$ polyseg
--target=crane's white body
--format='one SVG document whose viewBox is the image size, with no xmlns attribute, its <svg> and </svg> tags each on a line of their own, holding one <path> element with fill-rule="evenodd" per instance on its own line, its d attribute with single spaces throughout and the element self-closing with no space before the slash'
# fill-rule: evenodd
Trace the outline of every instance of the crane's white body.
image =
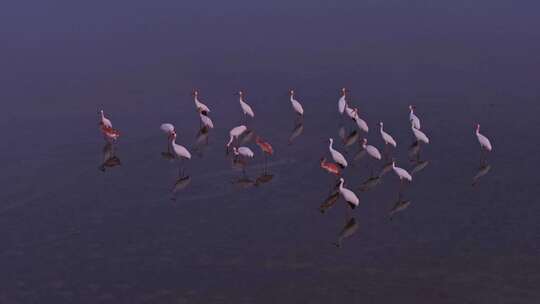
<svg viewBox="0 0 540 304">
<path fill-rule="evenodd" d="M 342 96 L 339 98 L 338 103 L 338 111 L 341 116 L 344 112 L 347 104 L 346 97 L 346 92 L 345 88 L 342 88 Z"/>
<path fill-rule="evenodd" d="M 348 165 L 347 161 L 343 155 L 338 151 L 333 148 L 333 140 L 331 137 L 329 140 L 329 150 L 334 161 L 335 162 L 344 168 Z"/>
<path fill-rule="evenodd" d="M 294 92 L 292 89 L 290 92 L 290 101 L 292 105 L 293 109 L 298 115 L 303 116 L 304 112 L 303 108 L 300 102 L 294 98 Z"/>
<path fill-rule="evenodd" d="M 172 137 L 171 143 L 173 148 L 173 150 L 177 157 L 178 157 L 181 159 L 191 159 L 191 154 L 184 146 L 180 145 L 175 142 L 177 135 L 176 137 L 176 133 L 172 133 L 173 136 Z"/>
<path fill-rule="evenodd" d="M 416 128 L 415 127 L 413 122 L 411 120 L 411 128 L 414 135 L 417 141 L 422 142 L 426 144 L 429 144 L 429 138 L 420 130 Z"/>
<path fill-rule="evenodd" d="M 210 117 L 206 115 L 202 114 L 204 113 L 199 113 L 202 124 L 206 127 L 210 128 L 214 128 L 214 125 Z"/>
<path fill-rule="evenodd" d="M 243 96 L 243 92 L 239 92 L 240 98 L 239 96 L 239 101 L 241 106 L 242 112 L 243 110 L 244 115 L 247 115 L 253 118 L 254 117 L 254 113 L 251 107 L 244 101 Z"/>
<path fill-rule="evenodd" d="M 203 103 L 198 99 L 198 91 L 195 91 L 194 94 L 194 100 L 196 108 L 199 112 L 206 112 L 206 113 L 210 112 L 210 109 Z"/>
<path fill-rule="evenodd" d="M 404 180 L 412 181 L 412 177 L 411 174 L 404 169 L 399 167 L 395 166 L 395 162 L 392 162 L 392 168 L 393 170 L 399 178 L 401 180 L 406 179 Z"/>
<path fill-rule="evenodd" d="M 364 120 L 359 117 L 357 108 L 356 107 L 353 111 L 353 116 L 352 118 L 356 123 L 359 129 L 366 133 L 370 132 L 369 131 L 369 128 L 367 124 Z"/>
<path fill-rule="evenodd" d="M 359 204 L 359 200 L 357 196 L 354 192 L 349 189 L 343 187 L 344 181 L 343 177 L 342 179 L 341 177 L 340 180 L 339 190 L 341 194 L 348 203 L 350 204 L 351 208 L 355 208 Z"/>
<path fill-rule="evenodd" d="M 250 148 L 243 146 L 238 148 L 234 147 L 233 146 L 233 150 L 234 154 L 238 156 L 239 155 L 243 157 L 253 158 L 254 157 L 254 153 L 253 152 Z"/>
<path fill-rule="evenodd" d="M 162 123 L 160 127 L 161 130 L 168 135 L 175 133 L 175 126 L 170 123 Z"/>
<path fill-rule="evenodd" d="M 367 138 L 366 140 L 364 137 L 362 146 L 365 151 L 372 157 L 378 160 L 382 160 L 382 156 L 379 150 L 375 147 L 367 144 Z"/>
<path fill-rule="evenodd" d="M 414 113 L 414 108 L 411 104 L 409 107 L 410 112 L 409 117 L 410 122 L 411 122 L 414 128 L 419 129 L 421 128 L 420 120 Z"/>
<path fill-rule="evenodd" d="M 244 125 L 240 125 L 231 129 L 229 133 L 230 137 L 229 141 L 226 145 L 228 148 L 236 137 L 236 140 L 238 137 L 244 133 L 247 129 L 248 128 Z"/>
<path fill-rule="evenodd" d="M 385 143 L 385 144 L 389 144 L 393 146 L 394 147 L 398 146 L 396 142 L 391 135 L 384 131 L 383 124 L 383 122 L 380 122 L 380 131 L 382 138 Z"/>
<path fill-rule="evenodd" d="M 480 126 L 478 123 L 476 130 L 476 135 L 479 143 L 482 148 L 488 151 L 492 151 L 492 146 L 490 140 L 485 136 L 479 132 L 480 128 Z"/>
<path fill-rule="evenodd" d="M 112 128 L 112 123 L 109 119 L 104 116 L 104 111 L 102 110 L 100 110 L 101 120 L 101 124 L 106 127 L 108 128 Z"/>
</svg>

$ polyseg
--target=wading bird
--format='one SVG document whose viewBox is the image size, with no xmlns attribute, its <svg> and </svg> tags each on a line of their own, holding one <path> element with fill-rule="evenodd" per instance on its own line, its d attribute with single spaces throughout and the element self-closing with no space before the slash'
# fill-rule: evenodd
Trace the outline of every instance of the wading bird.
<svg viewBox="0 0 540 304">
<path fill-rule="evenodd" d="M 341 116 L 344 112 L 347 104 L 346 97 L 346 89 L 344 88 L 341 89 L 341 94 L 342 94 L 338 101 L 338 111 Z"/>
<path fill-rule="evenodd" d="M 214 125 L 210 117 L 206 115 L 201 112 L 202 113 L 199 113 L 200 118 L 201 122 L 202 123 L 204 127 L 212 129 L 213 127 L 214 129 Z"/>
<path fill-rule="evenodd" d="M 492 146 L 490 141 L 487 137 L 480 133 L 480 124 L 477 124 L 476 129 L 476 134 L 478 141 L 480 145 L 483 150 L 492 151 Z"/>
<path fill-rule="evenodd" d="M 111 127 L 107 127 L 104 125 L 102 125 L 101 128 L 102 133 L 106 141 L 115 141 L 120 137 L 120 133 L 118 130 L 114 129 Z"/>
<path fill-rule="evenodd" d="M 210 109 L 203 103 L 198 99 L 198 94 L 199 94 L 198 90 L 194 90 L 193 92 L 194 100 L 195 105 L 198 112 L 203 114 L 206 115 L 210 112 Z"/>
<path fill-rule="evenodd" d="M 323 156 L 320 161 L 320 167 L 329 173 L 338 176 L 340 175 L 340 170 L 338 165 L 334 163 L 330 162 L 328 162 Z"/>
<path fill-rule="evenodd" d="M 176 131 L 172 133 L 171 143 L 175 155 L 182 161 L 185 159 L 191 159 L 191 155 L 189 151 L 183 146 L 178 144 L 175 142 L 177 137 Z"/>
<path fill-rule="evenodd" d="M 294 111 L 301 117 L 303 117 L 304 112 L 303 108 L 301 104 L 298 100 L 295 99 L 294 94 L 294 90 L 290 90 L 290 101 L 292 105 Z"/>
<path fill-rule="evenodd" d="M 358 108 L 355 108 L 353 111 L 353 118 L 352 118 L 356 123 L 359 129 L 366 133 L 370 132 L 369 131 L 369 128 L 367 124 L 364 120 L 359 117 L 358 112 Z"/>
<path fill-rule="evenodd" d="M 382 138 L 386 145 L 390 144 L 391 145 L 395 148 L 397 145 L 396 141 L 395 141 L 391 135 L 384 131 L 383 122 L 381 122 L 379 123 L 380 127 L 380 133 L 382 137 Z"/>
<path fill-rule="evenodd" d="M 352 209 L 354 209 L 359 204 L 359 200 L 355 193 L 349 189 L 343 187 L 344 182 L 344 178 L 340 178 L 339 190 L 341 194 Z"/>
<path fill-rule="evenodd" d="M 244 100 L 244 95 L 243 91 L 240 91 L 238 92 L 239 96 L 239 100 L 241 107 L 242 110 L 245 117 L 249 116 L 253 118 L 254 118 L 254 113 L 252 109 Z"/>
<path fill-rule="evenodd" d="M 234 139 L 238 140 L 239 136 L 241 136 L 247 129 L 248 128 L 244 125 L 240 125 L 231 129 L 229 133 L 230 138 L 227 144 L 226 145 L 227 149 L 232 144 Z"/>
<path fill-rule="evenodd" d="M 112 123 L 109 119 L 105 117 L 104 112 L 103 110 L 100 110 L 100 125 L 104 127 L 112 129 Z"/>
<path fill-rule="evenodd" d="M 365 137 L 363 140 L 362 146 L 365 151 L 372 157 L 378 160 L 381 160 L 382 158 L 381 154 L 377 148 L 371 145 L 369 145 L 367 144 L 367 140 Z"/>
<path fill-rule="evenodd" d="M 329 141 L 329 150 L 334 161 L 335 162 L 340 166 L 343 168 L 347 167 L 348 164 L 347 161 L 343 155 L 338 151 L 333 148 L 333 138 L 330 138 Z"/>
<path fill-rule="evenodd" d="M 414 114 L 414 110 L 415 106 L 411 105 L 409 105 L 410 114 L 409 115 L 409 119 L 412 124 L 414 128 L 419 129 L 421 128 L 420 119 Z"/>
<path fill-rule="evenodd" d="M 417 142 L 421 142 L 427 144 L 429 144 L 429 139 L 424 132 L 416 128 L 415 127 L 413 122 L 411 120 L 411 128 L 414 135 L 417 141 Z"/>
<path fill-rule="evenodd" d="M 243 146 L 238 148 L 234 147 L 233 146 L 233 151 L 234 155 L 238 157 L 239 156 L 245 158 L 252 158 L 254 157 L 254 153 L 253 152 L 250 148 Z"/>
<path fill-rule="evenodd" d="M 399 177 L 401 183 L 404 179 L 410 182 L 412 181 L 412 177 L 405 169 L 398 167 L 395 165 L 395 161 L 393 161 L 392 164 L 392 168 L 396 175 Z"/>
<path fill-rule="evenodd" d="M 265 171 L 266 169 L 267 157 L 273 155 L 274 152 L 272 146 L 267 142 L 261 138 L 262 137 L 257 136 L 255 142 L 256 140 L 256 143 L 260 148 L 263 152 L 265 157 L 264 156 L 265 164 Z"/>
</svg>

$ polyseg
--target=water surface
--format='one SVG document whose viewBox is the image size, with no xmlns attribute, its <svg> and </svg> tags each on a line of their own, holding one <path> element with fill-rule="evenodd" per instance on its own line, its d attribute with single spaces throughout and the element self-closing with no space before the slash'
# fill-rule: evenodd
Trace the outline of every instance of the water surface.
<svg viewBox="0 0 540 304">
<path fill-rule="evenodd" d="M 459 1 L 444 5 L 414 1 L 406 6 L 397 1 L 331 4 L 319 2 L 256 4 L 246 1 L 227 3 L 161 1 L 151 5 L 143 1 L 82 4 L 31 1 L 31 6 L 13 3 L 0 14 L 6 42 L 0 51 L 3 104 L 0 207 L 1 303 L 295 303 L 372 302 L 383 303 L 532 303 L 539 300 L 538 185 L 538 114 L 539 24 L 534 3 L 518 6 L 508 1 Z M 431 143 L 421 148 L 419 160 L 428 164 L 415 173 L 411 184 L 401 188 L 397 177 L 390 171 L 371 189 L 364 182 L 383 165 L 365 157 L 352 161 L 360 150 L 357 142 L 346 148 L 340 138 L 341 126 L 347 135 L 355 126 L 336 114 L 340 87 L 349 87 L 352 100 L 370 126 L 369 142 L 383 148 L 376 124 L 382 120 L 399 145 L 392 153 L 398 164 L 412 172 L 417 163 L 410 162 L 409 148 L 413 139 L 407 120 L 409 104 L 414 103 Z M 272 144 L 276 152 L 266 165 L 254 141 L 245 143 L 258 153 L 245 172 L 234 170 L 224 148 L 230 129 L 243 121 L 235 92 L 244 88 L 257 116 L 248 126 Z M 351 213 L 341 199 L 323 214 L 318 210 L 329 194 L 331 178 L 317 166 L 321 156 L 329 157 L 327 148 L 329 136 L 352 163 L 343 173 L 348 187 L 360 195 L 360 205 Z M 164 121 L 176 124 L 180 141 L 195 154 L 185 167 L 187 178 L 174 188 L 178 177 L 178 163 L 161 157 L 167 143 L 158 126 Z M 97 112 L 102 107 L 123 135 L 113 151 L 121 166 L 103 167 L 104 155 L 111 156 L 97 129 Z M 209 133 L 207 145 L 197 147 L 198 118 L 189 93 L 197 86 L 210 108 L 216 129 Z M 483 165 L 473 128 L 478 121 L 495 148 Z M 294 87 L 306 111 L 300 134 L 286 92 Z M 397 202 L 402 209 L 390 215 Z"/>
</svg>

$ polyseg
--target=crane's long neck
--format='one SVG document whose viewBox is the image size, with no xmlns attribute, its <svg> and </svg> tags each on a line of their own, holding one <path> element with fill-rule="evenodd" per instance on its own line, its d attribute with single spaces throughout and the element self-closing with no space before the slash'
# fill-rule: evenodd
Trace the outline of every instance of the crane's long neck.
<svg viewBox="0 0 540 304">
<path fill-rule="evenodd" d="M 340 180 L 340 182 L 339 189 L 342 190 L 343 190 L 343 185 L 344 181 L 342 180 Z"/>
<path fill-rule="evenodd" d="M 332 150 L 333 150 L 333 141 L 330 141 L 329 145 L 329 149 Z"/>
<path fill-rule="evenodd" d="M 105 118 L 104 113 L 103 111 L 100 112 L 101 118 L 102 119 L 104 119 Z"/>
<path fill-rule="evenodd" d="M 234 135 L 230 134 L 230 138 L 227 144 L 227 147 L 229 147 L 232 142 L 234 137 L 232 136 Z"/>
<path fill-rule="evenodd" d="M 476 135 L 479 135 L 480 134 L 479 129 L 480 131 L 480 126 L 477 126 L 476 131 Z"/>
</svg>

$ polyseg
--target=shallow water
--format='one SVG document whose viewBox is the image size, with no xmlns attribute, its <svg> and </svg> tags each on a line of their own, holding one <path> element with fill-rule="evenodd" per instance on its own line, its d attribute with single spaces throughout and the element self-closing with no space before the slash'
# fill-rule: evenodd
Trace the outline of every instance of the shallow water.
<svg viewBox="0 0 540 304">
<path fill-rule="evenodd" d="M 139 1 L 120 4 L 35 3 L 31 8 L 13 5 L 11 12 L 2 18 L 8 43 L 1 52 L 4 113 L 0 130 L 2 136 L 0 209 L 1 303 L 291 303 L 375 302 L 380 303 L 532 303 L 539 300 L 540 268 L 538 182 L 535 168 L 540 159 L 536 133 L 539 129 L 537 75 L 540 64 L 539 24 L 533 5 L 517 7 L 503 1 L 456 2 L 452 8 L 419 2 L 406 6 L 395 2 L 344 3 L 337 7 L 315 3 L 253 5 L 245 0 L 224 5 L 160 1 L 157 8 Z M 382 120 L 399 145 L 392 153 L 399 166 L 414 171 L 408 151 L 413 139 L 408 123 L 408 104 L 414 103 L 431 143 L 420 148 L 420 161 L 427 161 L 413 176 L 413 182 L 402 187 L 392 171 L 370 185 L 364 182 L 385 164 L 359 154 L 358 142 L 346 148 L 340 138 L 340 127 L 348 134 L 355 126 L 336 114 L 340 87 L 349 87 L 352 100 L 370 126 L 369 143 L 383 148 L 376 124 Z M 236 95 L 236 90 L 244 88 L 257 116 L 248 126 L 271 143 L 276 153 L 266 163 L 254 141 L 244 143 L 257 153 L 244 172 L 231 168 L 231 158 L 224 153 L 229 130 L 243 121 Z M 318 167 L 321 156 L 328 156 L 328 138 L 332 136 L 351 164 L 344 174 L 346 185 L 360 196 L 360 205 L 351 212 L 341 199 L 322 214 L 319 209 L 329 194 L 332 179 Z M 163 157 L 167 142 L 159 128 L 162 121 L 176 124 L 180 142 L 192 151 L 193 159 L 185 163 L 186 178 L 178 182 L 178 163 Z M 103 166 L 106 148 L 97 128 L 97 110 L 103 108 L 123 135 L 113 150 L 120 166 Z M 207 144 L 197 143 L 198 120 L 190 94 L 194 86 L 200 89 L 202 99 L 209 105 L 216 128 L 209 133 Z M 479 122 L 495 148 L 482 167 L 473 125 Z M 286 92 L 294 87 L 307 113 L 299 130 Z"/>
</svg>

